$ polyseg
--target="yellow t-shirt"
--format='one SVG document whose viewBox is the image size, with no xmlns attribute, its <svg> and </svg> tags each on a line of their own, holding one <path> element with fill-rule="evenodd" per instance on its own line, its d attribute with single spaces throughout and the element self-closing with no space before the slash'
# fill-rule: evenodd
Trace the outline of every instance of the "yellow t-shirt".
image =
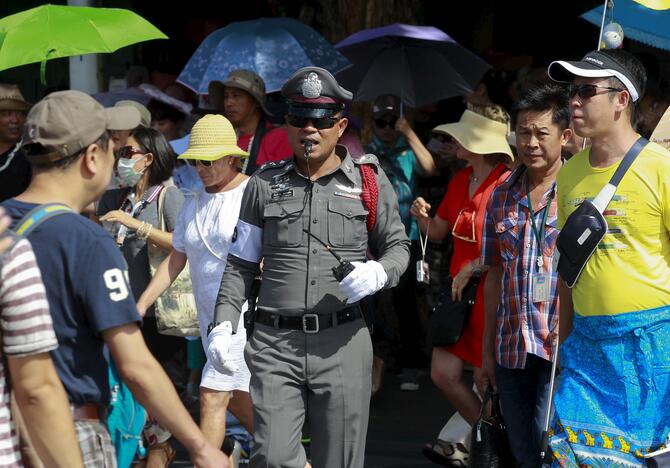
<svg viewBox="0 0 670 468">
<path fill-rule="evenodd" d="M 615 194 L 604 213 L 608 226 L 608 231 L 582 272 L 572 292 L 575 312 L 583 316 L 610 315 L 654 308 L 670 304 L 670 152 L 655 143 L 649 143 L 626 173 Z M 592 200 L 609 181 L 620 163 L 604 168 L 595 168 L 590 165 L 588 148 L 570 159 L 559 172 L 557 179 L 558 227 L 562 227 L 568 217 L 584 199 Z"/>
</svg>

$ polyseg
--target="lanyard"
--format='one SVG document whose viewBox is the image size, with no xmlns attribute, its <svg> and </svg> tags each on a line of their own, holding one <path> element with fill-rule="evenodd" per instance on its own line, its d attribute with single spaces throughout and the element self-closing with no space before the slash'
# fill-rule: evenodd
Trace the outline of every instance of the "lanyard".
<svg viewBox="0 0 670 468">
<path fill-rule="evenodd" d="M 547 203 L 543 210 L 542 221 L 540 228 L 536 227 L 534 208 L 533 210 L 530 192 L 530 185 L 528 175 L 526 172 L 525 183 L 526 181 L 526 191 L 531 222 L 531 226 L 538 245 L 538 254 L 536 263 L 539 270 L 544 265 L 543 254 L 543 245 L 545 234 L 546 221 L 554 195 L 554 190 L 552 190 L 547 201 Z"/>
<path fill-rule="evenodd" d="M 201 229 L 198 217 L 199 210 L 200 206 L 199 202 L 202 191 L 196 197 L 196 205 L 194 221 L 197 232 L 206 248 L 211 254 L 219 260 L 225 263 L 227 260 L 226 258 L 214 251 L 208 242 L 203 229 Z"/>
<path fill-rule="evenodd" d="M 422 254 L 422 261 L 426 262 L 425 261 L 425 257 L 428 240 L 429 231 L 430 227 L 430 219 L 429 221 L 425 238 L 425 241 L 422 237 L 421 231 L 420 227 L 418 230 L 419 232 L 419 237 Z"/>
</svg>

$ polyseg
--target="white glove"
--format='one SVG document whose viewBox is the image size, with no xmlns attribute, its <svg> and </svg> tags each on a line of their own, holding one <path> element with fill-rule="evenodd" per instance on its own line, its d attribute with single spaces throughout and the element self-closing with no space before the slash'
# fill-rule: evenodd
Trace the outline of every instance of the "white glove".
<svg viewBox="0 0 670 468">
<path fill-rule="evenodd" d="M 211 363 L 217 372 L 224 374 L 230 375 L 237 371 L 240 367 L 234 362 L 233 357 L 230 353 L 230 349 L 232 341 L 232 325 L 230 321 L 226 321 L 214 327 L 208 336 L 208 352 Z"/>
<path fill-rule="evenodd" d="M 347 296 L 347 304 L 351 304 L 359 301 L 365 297 L 374 293 L 383 288 L 387 280 L 387 275 L 382 265 L 378 262 L 370 260 L 366 262 L 351 262 L 355 269 L 339 283 L 340 290 Z"/>
</svg>

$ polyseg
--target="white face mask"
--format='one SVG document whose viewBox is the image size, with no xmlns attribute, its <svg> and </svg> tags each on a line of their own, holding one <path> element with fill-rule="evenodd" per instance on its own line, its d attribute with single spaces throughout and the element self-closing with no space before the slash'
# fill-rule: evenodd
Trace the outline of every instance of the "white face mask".
<svg viewBox="0 0 670 468">
<path fill-rule="evenodd" d="M 134 168 L 137 162 L 146 158 L 146 155 L 141 158 L 136 160 L 125 158 L 118 159 L 117 170 L 120 184 L 127 187 L 134 187 L 140 180 L 146 168 L 139 172 L 137 172 Z"/>
</svg>

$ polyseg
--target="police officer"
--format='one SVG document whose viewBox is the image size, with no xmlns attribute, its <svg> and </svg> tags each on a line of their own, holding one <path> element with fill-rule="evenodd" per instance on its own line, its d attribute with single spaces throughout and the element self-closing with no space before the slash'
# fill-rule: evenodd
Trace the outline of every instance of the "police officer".
<svg viewBox="0 0 670 468">
<path fill-rule="evenodd" d="M 241 308 L 262 260 L 264 264 L 253 333 L 244 351 L 252 375 L 250 388 L 254 409 L 255 444 L 251 467 L 305 467 L 306 457 L 300 441 L 304 420 L 309 411 L 309 430 L 312 441 L 312 462 L 317 467 L 363 467 L 370 398 L 372 353 L 371 340 L 358 302 L 364 297 L 397 284 L 409 261 L 409 243 L 398 212 L 397 197 L 373 154 L 354 160 L 338 142 L 348 123 L 343 116 L 344 102 L 353 98 L 327 70 L 309 66 L 296 72 L 282 87 L 282 93 L 288 100 L 288 135 L 295 156 L 282 162 L 266 164 L 252 176 L 246 188 L 216 306 L 215 322 L 211 325 L 209 355 L 218 371 L 233 372 L 229 355 L 231 335 L 237 328 Z M 368 245 L 378 260 L 365 261 Z M 372 180 L 362 175 L 361 165 L 369 167 Z M 377 193 L 377 201 L 370 201 L 369 193 Z"/>
</svg>

